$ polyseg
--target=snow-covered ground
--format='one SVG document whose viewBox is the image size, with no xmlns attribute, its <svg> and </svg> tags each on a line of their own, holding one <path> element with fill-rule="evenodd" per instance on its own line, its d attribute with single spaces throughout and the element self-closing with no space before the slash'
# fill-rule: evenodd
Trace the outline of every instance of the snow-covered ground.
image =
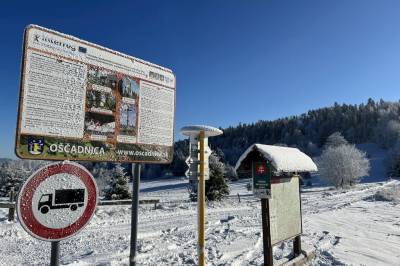
<svg viewBox="0 0 400 266">
<path fill-rule="evenodd" d="M 310 265 L 400 265 L 400 204 L 392 201 L 377 201 L 374 196 L 377 191 L 394 191 L 400 188 L 400 181 L 361 184 L 350 190 L 337 191 L 327 187 L 310 188 L 302 190 L 303 229 L 302 247 L 313 246 L 317 249 L 317 257 Z M 138 265 L 196 265 L 197 250 L 196 239 L 196 204 L 189 202 L 186 187 L 187 181 L 181 178 L 174 178 L 141 183 L 141 198 L 159 198 L 161 203 L 158 209 L 154 210 L 152 205 L 140 205 Z M 208 265 L 262 265 L 262 244 L 260 202 L 246 190 L 247 179 L 230 184 L 231 196 L 223 201 L 209 204 L 207 208 L 207 222 L 206 245 Z M 128 265 L 130 232 L 130 208 L 126 206 L 105 206 L 99 208 L 88 226 L 79 234 L 61 243 L 61 262 L 65 265 Z M 0 265 L 40 265 L 49 263 L 50 243 L 39 241 L 29 236 L 18 223 L 5 221 L 7 210 L 0 208 Z M 292 245 L 290 241 L 274 247 L 275 260 L 283 261 L 289 255 Z M 241 202 L 238 201 L 237 193 L 241 194 Z"/>
</svg>

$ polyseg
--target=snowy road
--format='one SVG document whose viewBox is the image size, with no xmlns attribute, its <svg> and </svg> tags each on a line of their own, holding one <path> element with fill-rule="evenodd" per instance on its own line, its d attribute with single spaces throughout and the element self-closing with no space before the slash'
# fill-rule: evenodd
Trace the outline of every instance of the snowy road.
<svg viewBox="0 0 400 266">
<path fill-rule="evenodd" d="M 381 188 L 400 183 L 395 181 L 383 185 L 378 183 L 364 184 L 344 193 L 324 188 L 305 189 L 302 194 L 303 207 L 303 246 L 316 246 L 318 257 L 311 265 L 400 265 L 400 207 L 390 202 L 373 201 L 368 198 Z M 162 203 L 156 211 L 152 205 L 140 206 L 138 265 L 196 265 L 196 204 L 187 201 L 186 181 L 179 179 L 142 182 L 141 198 L 160 198 Z M 231 197 L 221 202 L 210 204 L 207 209 L 207 232 L 206 236 L 208 265 L 262 265 L 262 245 L 260 203 L 246 191 L 246 180 L 231 184 Z M 98 209 L 90 224 L 77 236 L 61 243 L 61 262 L 65 265 L 128 265 L 130 232 L 130 209 L 126 206 L 106 206 Z M 25 233 L 18 223 L 9 223 L 4 220 L 5 210 L 1 209 L 0 214 L 0 250 L 1 265 L 39 265 L 48 264 L 51 244 L 34 239 Z M 292 243 L 288 242 L 274 248 L 275 259 L 283 261 L 290 252 Z M 237 193 L 244 195 L 238 203 Z"/>
</svg>

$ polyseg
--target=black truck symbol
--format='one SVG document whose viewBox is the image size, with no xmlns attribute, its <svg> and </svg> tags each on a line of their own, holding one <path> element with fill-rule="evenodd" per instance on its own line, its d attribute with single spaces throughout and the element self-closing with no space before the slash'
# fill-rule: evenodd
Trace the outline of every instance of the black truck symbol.
<svg viewBox="0 0 400 266">
<path fill-rule="evenodd" d="M 61 189 L 56 191 L 52 194 L 43 194 L 40 198 L 38 206 L 38 210 L 45 215 L 50 209 L 54 209 L 69 208 L 73 211 L 77 210 L 78 207 L 82 207 L 84 204 L 85 193 L 85 189 Z"/>
</svg>

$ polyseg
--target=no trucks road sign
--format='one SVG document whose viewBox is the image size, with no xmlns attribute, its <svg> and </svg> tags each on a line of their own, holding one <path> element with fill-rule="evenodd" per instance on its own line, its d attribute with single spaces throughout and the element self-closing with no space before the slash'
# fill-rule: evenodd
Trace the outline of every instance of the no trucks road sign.
<svg viewBox="0 0 400 266">
<path fill-rule="evenodd" d="M 18 198 L 17 207 L 19 220 L 24 229 L 35 238 L 47 241 L 59 241 L 67 238 L 79 232 L 86 225 L 93 215 L 97 204 L 97 186 L 93 177 L 88 170 L 79 164 L 68 162 L 60 162 L 51 164 L 41 168 L 29 177 L 21 189 Z"/>
</svg>

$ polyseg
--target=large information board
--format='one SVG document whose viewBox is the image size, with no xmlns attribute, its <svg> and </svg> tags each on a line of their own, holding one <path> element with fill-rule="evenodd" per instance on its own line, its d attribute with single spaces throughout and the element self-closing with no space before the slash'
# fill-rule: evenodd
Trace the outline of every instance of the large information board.
<svg viewBox="0 0 400 266">
<path fill-rule="evenodd" d="M 175 93 L 175 77 L 171 70 L 61 33 L 30 24 L 25 30 L 20 93 L 19 111 L 16 144 L 16 153 L 19 158 L 49 160 L 79 160 L 129 162 L 167 163 L 172 162 L 174 135 Z"/>
<path fill-rule="evenodd" d="M 299 182 L 299 178 L 295 176 L 291 178 L 281 178 L 276 182 L 272 182 L 271 189 L 272 198 L 270 200 L 270 216 L 271 244 L 274 245 L 280 242 L 301 234 L 302 232 L 301 210 L 300 203 Z"/>
</svg>

